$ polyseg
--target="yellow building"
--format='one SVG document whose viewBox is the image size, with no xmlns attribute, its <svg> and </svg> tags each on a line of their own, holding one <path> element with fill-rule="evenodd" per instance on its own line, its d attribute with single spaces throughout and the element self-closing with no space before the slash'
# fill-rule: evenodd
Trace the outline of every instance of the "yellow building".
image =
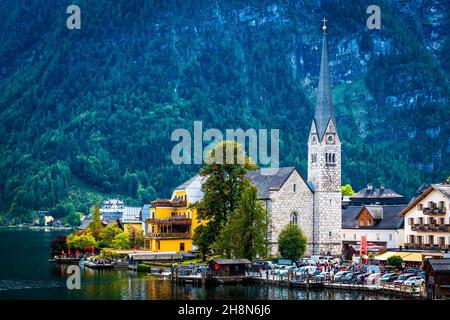
<svg viewBox="0 0 450 320">
<path fill-rule="evenodd" d="M 196 210 L 188 208 L 189 204 L 196 202 L 202 198 L 203 194 L 201 190 L 201 182 L 203 178 L 197 175 L 176 188 L 173 193 L 171 199 L 159 199 L 152 202 L 150 209 L 150 217 L 145 221 L 144 234 L 145 239 L 144 243 L 147 250 L 154 252 L 182 252 L 193 250 L 192 237 L 195 229 L 198 225 Z"/>
</svg>

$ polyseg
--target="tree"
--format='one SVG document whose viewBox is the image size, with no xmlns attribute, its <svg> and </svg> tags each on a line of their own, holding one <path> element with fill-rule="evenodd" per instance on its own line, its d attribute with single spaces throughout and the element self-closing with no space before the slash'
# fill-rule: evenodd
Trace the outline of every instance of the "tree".
<svg viewBox="0 0 450 320">
<path fill-rule="evenodd" d="M 58 253 L 62 251 L 60 250 L 67 250 L 67 246 L 66 242 L 67 236 L 65 235 L 57 235 L 52 241 L 50 246 L 53 252 L 54 253 Z"/>
<path fill-rule="evenodd" d="M 141 229 L 136 230 L 134 227 L 130 227 L 130 231 L 129 229 L 130 235 L 130 239 L 132 243 L 132 247 L 137 249 L 142 246 L 143 242 L 143 238 L 142 231 Z"/>
<path fill-rule="evenodd" d="M 87 247 L 95 247 L 97 246 L 97 242 L 93 236 L 92 234 L 86 233 L 80 234 L 74 233 L 67 236 L 66 243 L 68 248 L 79 249 L 83 250 Z"/>
<path fill-rule="evenodd" d="M 196 209 L 199 220 L 207 219 L 208 223 L 202 229 L 196 228 L 195 233 L 201 232 L 201 236 L 193 237 L 197 240 L 196 245 L 207 246 L 202 249 L 206 252 L 215 240 L 219 232 L 221 226 L 225 224 L 228 216 L 235 211 L 242 193 L 246 186 L 250 185 L 250 180 L 244 176 L 251 170 L 257 169 L 256 165 L 250 158 L 246 156 L 245 151 L 240 144 L 234 141 L 225 141 L 218 144 L 209 154 L 205 162 L 207 163 L 200 171 L 200 175 L 206 178 L 201 188 L 204 193 L 204 198 L 190 207 Z M 204 240 L 210 240 L 209 244 Z M 230 155 L 227 160 L 227 153 Z"/>
<path fill-rule="evenodd" d="M 393 255 L 387 259 L 387 264 L 391 266 L 394 266 L 398 268 L 402 266 L 403 261 L 402 257 L 397 255 Z"/>
<path fill-rule="evenodd" d="M 195 231 L 193 237 L 193 243 L 198 249 L 202 255 L 202 260 L 204 261 L 206 260 L 206 256 L 209 251 L 211 246 L 214 241 L 214 237 L 213 233 L 208 225 L 208 224 L 204 225 L 200 225 L 195 228 Z"/>
<path fill-rule="evenodd" d="M 123 232 L 117 235 L 116 236 L 112 242 L 113 248 L 118 249 L 128 249 L 132 247 L 133 243 L 131 240 L 130 235 L 130 233 L 126 231 L 127 232 Z"/>
<path fill-rule="evenodd" d="M 258 199 L 258 190 L 254 185 L 248 185 L 242 193 L 238 208 L 235 211 L 228 219 L 224 227 L 221 229 L 214 246 L 217 250 L 228 257 L 248 258 L 250 261 L 258 255 L 262 256 L 266 256 L 268 247 L 267 234 L 268 223 L 267 222 L 267 211 Z"/>
<path fill-rule="evenodd" d="M 64 222 L 69 224 L 71 226 L 79 226 L 81 223 L 81 213 L 72 211 L 65 217 L 63 219 Z"/>
<path fill-rule="evenodd" d="M 93 212 L 93 220 L 89 225 L 89 229 L 90 233 L 94 236 L 95 239 L 98 239 L 103 226 L 100 219 L 100 209 L 98 204 L 97 203 L 94 207 Z"/>
<path fill-rule="evenodd" d="M 113 245 L 113 241 L 118 234 L 122 233 L 122 231 L 117 225 L 117 223 L 113 223 L 103 228 L 99 236 L 99 246 L 102 247 L 112 247 Z"/>
<path fill-rule="evenodd" d="M 347 184 L 343 186 L 342 185 L 341 190 L 342 196 L 352 196 L 356 193 L 355 192 L 350 184 Z"/>
<path fill-rule="evenodd" d="M 278 240 L 279 251 L 282 257 L 291 259 L 291 260 L 295 261 L 304 254 L 306 250 L 307 240 L 303 233 L 299 227 L 293 224 L 287 224 L 281 231 L 279 235 Z"/>
</svg>

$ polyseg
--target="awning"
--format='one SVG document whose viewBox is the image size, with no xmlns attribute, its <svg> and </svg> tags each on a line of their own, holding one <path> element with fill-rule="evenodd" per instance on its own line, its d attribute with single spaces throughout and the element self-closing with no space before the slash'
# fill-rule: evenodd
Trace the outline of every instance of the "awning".
<svg viewBox="0 0 450 320">
<path fill-rule="evenodd" d="M 374 260 L 384 261 L 393 256 L 399 256 L 406 262 L 422 262 L 422 254 L 419 252 L 395 252 L 389 251 L 377 256 L 375 256 Z"/>
</svg>

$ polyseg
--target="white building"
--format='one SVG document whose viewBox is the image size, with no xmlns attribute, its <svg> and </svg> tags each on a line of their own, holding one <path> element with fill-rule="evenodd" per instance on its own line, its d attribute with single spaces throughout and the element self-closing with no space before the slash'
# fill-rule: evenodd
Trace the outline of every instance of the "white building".
<svg viewBox="0 0 450 320">
<path fill-rule="evenodd" d="M 417 197 L 411 201 L 405 209 L 400 213 L 404 217 L 405 231 L 404 239 L 406 249 L 421 249 L 419 250 L 429 249 L 442 250 L 450 248 L 450 183 L 443 183 L 441 184 L 432 184 Z"/>
<path fill-rule="evenodd" d="M 396 249 L 404 246 L 404 226 L 403 217 L 399 214 L 407 205 L 368 205 L 366 206 L 350 206 L 342 210 L 342 237 L 343 249 L 346 250 L 352 247 L 359 251 L 362 237 L 365 235 L 370 248 L 372 243 L 375 247 L 387 249 Z"/>
</svg>

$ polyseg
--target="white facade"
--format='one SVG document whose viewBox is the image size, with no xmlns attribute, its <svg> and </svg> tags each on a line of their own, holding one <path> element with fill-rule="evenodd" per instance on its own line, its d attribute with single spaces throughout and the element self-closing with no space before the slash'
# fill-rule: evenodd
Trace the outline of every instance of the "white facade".
<svg viewBox="0 0 450 320">
<path fill-rule="evenodd" d="M 366 236 L 367 242 L 375 242 L 373 243 L 382 242 L 386 242 L 386 248 L 389 249 L 399 248 L 400 246 L 404 246 L 404 229 L 392 230 L 372 229 L 374 230 L 366 229 L 342 229 L 342 241 L 350 242 L 355 241 L 360 242 L 362 237 L 362 236 Z"/>
<path fill-rule="evenodd" d="M 269 238 L 271 245 L 271 254 L 276 257 L 278 253 L 278 245 L 277 240 L 281 230 L 285 226 L 290 223 L 294 223 L 301 229 L 308 240 L 307 254 L 312 254 L 313 228 L 313 194 L 296 169 L 290 175 L 279 190 L 271 190 L 269 193 L 269 199 L 265 200 L 266 205 L 270 221 L 269 232 Z"/>
<path fill-rule="evenodd" d="M 450 199 L 448 195 L 450 194 L 450 185 L 441 185 L 432 185 L 417 198 L 410 203 L 402 212 L 404 219 L 405 230 L 404 239 L 405 244 L 408 248 L 429 249 L 439 249 L 443 250 L 450 247 Z"/>
</svg>

